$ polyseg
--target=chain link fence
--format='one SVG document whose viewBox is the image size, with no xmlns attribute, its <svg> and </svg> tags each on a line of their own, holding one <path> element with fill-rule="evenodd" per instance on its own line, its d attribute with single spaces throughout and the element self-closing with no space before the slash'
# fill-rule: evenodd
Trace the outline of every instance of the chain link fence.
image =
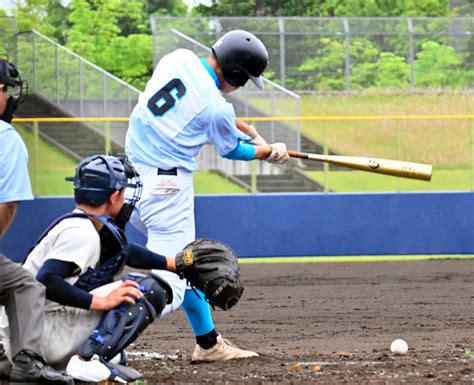
<svg viewBox="0 0 474 385">
<path fill-rule="evenodd" d="M 15 18 L 13 17 L 0 16 L 0 34 L 1 38 L 0 45 L 0 55 L 7 55 L 10 61 L 16 62 L 16 56 L 15 58 L 16 48 L 16 44 L 17 28 Z"/>
<path fill-rule="evenodd" d="M 270 65 L 265 74 L 269 79 L 296 92 L 326 92 L 347 93 L 359 90 L 376 89 L 409 92 L 432 90 L 454 91 L 474 89 L 474 54 L 473 17 L 427 18 L 395 18 L 391 17 L 363 18 L 275 17 L 213 17 L 201 18 L 162 17 L 154 16 L 151 21 L 155 38 L 155 52 L 159 52 L 163 34 L 173 28 L 206 45 L 210 45 L 220 36 L 233 29 L 245 29 L 257 35 L 265 44 L 270 54 Z"/>
<path fill-rule="evenodd" d="M 139 94 L 139 90 L 130 85 L 38 32 L 34 30 L 16 35 L 16 61 L 23 78 L 28 81 L 30 95 L 25 104 L 20 106 L 18 113 L 24 117 L 128 117 L 135 106 Z M 104 136 L 105 129 L 103 123 L 90 123 L 65 126 L 59 129 L 55 124 L 43 128 L 51 130 L 50 139 L 70 150 L 74 131 L 83 130 L 84 134 L 88 131 L 95 131 L 99 138 Z M 115 123 L 110 137 L 116 144 L 115 149 L 123 146 L 127 123 Z M 97 139 L 91 139 L 90 149 L 95 151 Z M 71 151 L 80 157 L 86 150 Z M 83 139 L 84 145 L 87 141 Z"/>
</svg>

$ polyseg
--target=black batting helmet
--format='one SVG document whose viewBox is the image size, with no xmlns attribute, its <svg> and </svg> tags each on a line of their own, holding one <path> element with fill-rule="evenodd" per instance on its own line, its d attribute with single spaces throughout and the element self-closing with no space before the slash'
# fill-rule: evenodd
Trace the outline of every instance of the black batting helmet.
<svg viewBox="0 0 474 385">
<path fill-rule="evenodd" d="M 18 71 L 14 65 L 8 61 L 8 58 L 0 58 L 0 84 L 4 84 L 4 85 L 13 87 L 21 85 L 21 79 Z"/>
<path fill-rule="evenodd" d="M 225 80 L 234 87 L 240 87 L 244 85 L 249 78 L 260 88 L 263 88 L 263 79 L 261 75 L 266 68 L 269 60 L 268 53 L 264 45 L 256 36 L 249 32 L 242 30 L 234 30 L 225 34 L 213 45 L 212 49 L 222 70 Z"/>
<path fill-rule="evenodd" d="M 127 187 L 134 188 L 135 192 L 129 203 L 135 204 L 140 198 L 141 194 L 142 184 L 139 179 L 139 175 L 134 168 L 126 156 L 116 155 L 118 156 L 95 155 L 84 159 L 77 165 L 74 177 L 66 177 L 66 181 L 74 181 L 74 187 L 75 199 L 77 203 L 85 203 L 97 207 L 104 203 L 112 193 Z"/>
</svg>

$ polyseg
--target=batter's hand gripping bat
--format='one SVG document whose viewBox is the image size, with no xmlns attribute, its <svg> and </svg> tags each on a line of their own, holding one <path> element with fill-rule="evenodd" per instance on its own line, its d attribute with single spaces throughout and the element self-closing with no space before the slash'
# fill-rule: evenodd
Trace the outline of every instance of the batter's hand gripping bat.
<svg viewBox="0 0 474 385">
<path fill-rule="evenodd" d="M 293 158 L 308 159 L 337 165 L 359 170 L 394 176 L 430 181 L 432 174 L 432 166 L 428 164 L 424 164 L 404 161 L 375 158 L 351 156 L 327 155 L 306 153 L 294 151 L 288 151 L 289 156 Z"/>
</svg>

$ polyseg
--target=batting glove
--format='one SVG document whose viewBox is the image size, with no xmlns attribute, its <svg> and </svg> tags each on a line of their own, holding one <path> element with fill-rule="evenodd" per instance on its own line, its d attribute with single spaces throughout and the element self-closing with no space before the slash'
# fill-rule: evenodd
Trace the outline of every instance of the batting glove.
<svg viewBox="0 0 474 385">
<path fill-rule="evenodd" d="M 287 147 L 285 143 L 273 143 L 275 144 L 270 144 L 270 146 L 272 150 L 271 152 L 265 160 L 268 162 L 273 163 L 285 163 L 290 158 L 287 151 Z"/>
</svg>

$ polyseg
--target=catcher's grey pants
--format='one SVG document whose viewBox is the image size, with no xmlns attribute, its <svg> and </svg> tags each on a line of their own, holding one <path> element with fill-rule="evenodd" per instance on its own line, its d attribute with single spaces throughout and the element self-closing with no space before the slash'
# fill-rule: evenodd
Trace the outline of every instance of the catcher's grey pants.
<svg viewBox="0 0 474 385">
<path fill-rule="evenodd" d="M 11 352 L 12 358 L 22 350 L 30 350 L 42 356 L 42 352 L 40 348 L 44 322 L 45 289 L 43 285 L 34 279 L 30 273 L 0 253 L 0 304 L 4 306 L 9 321 L 10 337 L 10 346 L 5 348 Z"/>
</svg>

